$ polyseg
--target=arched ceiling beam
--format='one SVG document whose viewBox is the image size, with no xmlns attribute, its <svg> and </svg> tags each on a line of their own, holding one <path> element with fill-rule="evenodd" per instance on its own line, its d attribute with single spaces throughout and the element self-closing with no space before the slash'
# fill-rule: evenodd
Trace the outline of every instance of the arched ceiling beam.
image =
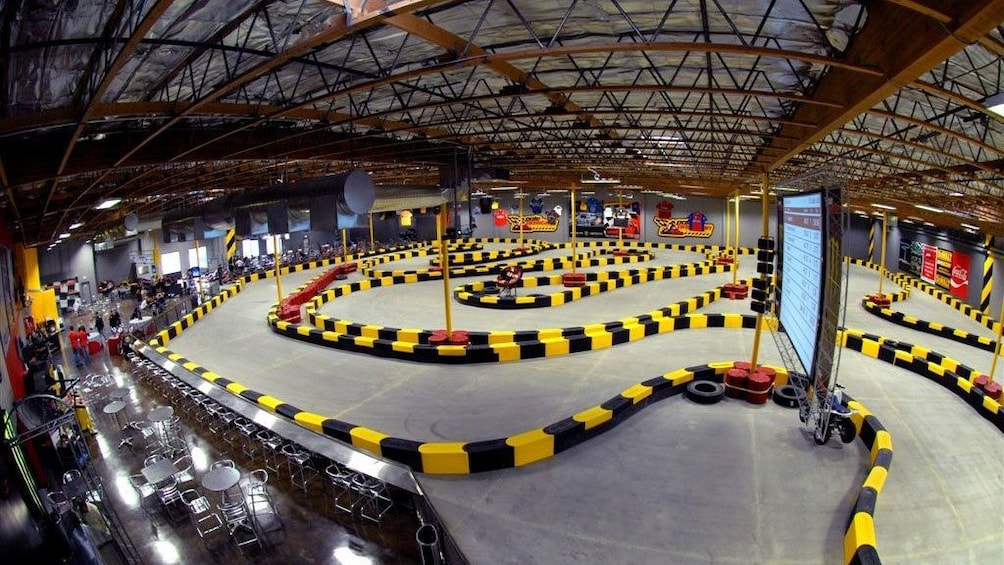
<svg viewBox="0 0 1004 565">
<path fill-rule="evenodd" d="M 775 169 L 850 120 L 878 104 L 932 68 L 949 58 L 970 43 L 974 43 L 1004 20 L 1004 0 L 971 0 L 964 2 L 954 2 L 945 7 L 952 22 L 947 24 L 930 17 L 918 17 L 915 11 L 887 2 L 873 2 L 868 5 L 868 21 L 845 54 L 845 61 L 881 70 L 878 76 L 851 74 L 845 67 L 833 66 L 819 81 L 811 97 L 825 100 L 844 101 L 844 107 L 838 110 L 827 110 L 817 107 L 799 106 L 792 117 L 797 120 L 814 122 L 818 126 L 810 132 L 790 132 L 802 138 L 797 142 L 774 139 L 769 147 L 782 149 L 777 156 L 765 154 L 751 165 L 747 173 L 751 176 Z M 919 6 L 925 4 L 910 2 Z"/>
<path fill-rule="evenodd" d="M 283 51 L 244 72 L 230 78 L 215 88 L 209 94 L 194 102 L 149 134 L 118 159 L 114 167 L 120 166 L 144 147 L 163 133 L 182 121 L 186 117 L 199 111 L 205 106 L 270 72 L 283 66 L 291 60 L 323 46 L 343 38 L 356 31 L 377 25 L 384 19 L 397 13 L 421 9 L 444 1 L 442 0 L 415 0 L 393 3 L 394 8 L 392 12 L 384 3 L 377 0 L 372 2 L 369 10 L 362 14 L 357 14 L 353 24 L 344 13 L 333 16 L 325 29 L 300 41 Z M 100 184 L 109 173 L 105 173 L 97 178 L 83 191 L 78 196 L 74 204 Z M 59 223 L 65 220 L 65 212 Z"/>
<path fill-rule="evenodd" d="M 138 47 L 145 36 L 169 7 L 174 0 L 157 0 L 150 8 L 139 22 L 128 39 L 118 52 L 105 72 L 101 81 L 97 84 L 83 108 L 76 126 L 70 137 L 64 150 L 45 201 L 42 212 L 43 217 L 47 213 L 61 175 L 77 143 L 89 121 L 93 119 L 92 113 L 95 105 L 101 100 L 114 80 Z M 110 48 L 110 44 L 101 43 L 86 68 L 78 88 L 83 89 L 92 72 L 97 68 L 97 59 L 103 49 Z M 117 22 L 113 16 L 103 33 L 109 38 Z M 82 103 L 87 95 L 79 90 L 75 95 L 75 102 Z M 51 226 L 53 235 L 60 229 L 65 218 L 65 213 L 58 224 Z M 120 2 L 116 9 L 116 13 L 120 18 L 124 10 L 124 3 Z M 46 224 L 42 222 L 38 228 L 38 237 L 40 240 Z"/>
</svg>

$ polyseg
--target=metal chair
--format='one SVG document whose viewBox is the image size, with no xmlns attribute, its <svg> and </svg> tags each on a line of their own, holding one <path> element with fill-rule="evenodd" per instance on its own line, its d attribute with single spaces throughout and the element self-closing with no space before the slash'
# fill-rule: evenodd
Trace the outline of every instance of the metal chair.
<svg viewBox="0 0 1004 565">
<path fill-rule="evenodd" d="M 355 502 L 355 492 L 352 487 L 352 482 L 355 475 L 353 472 L 335 463 L 333 463 L 325 469 L 325 473 L 328 478 L 332 488 L 332 502 L 335 509 L 343 511 L 347 513 L 352 513 Z"/>
<path fill-rule="evenodd" d="M 172 520 L 176 518 L 175 511 L 175 507 L 177 503 L 182 501 L 181 495 L 178 483 L 172 478 L 167 481 L 156 488 L 157 495 L 163 507 L 167 512 L 169 516 Z"/>
<path fill-rule="evenodd" d="M 242 452 L 253 462 L 259 449 L 259 444 L 255 437 L 258 431 L 258 427 L 252 422 L 245 418 L 238 418 L 234 421 L 234 425 L 238 430 L 241 436 Z"/>
<path fill-rule="evenodd" d="M 373 477 L 357 475 L 353 482 L 360 497 L 361 502 L 357 501 L 356 511 L 360 517 L 379 524 L 383 517 L 393 506 L 393 502 L 390 497 L 385 483 Z"/>
<path fill-rule="evenodd" d="M 193 459 L 191 455 L 185 455 L 174 461 L 174 466 L 180 470 L 173 475 L 175 481 L 180 485 L 184 485 L 187 483 L 194 481 L 195 477 L 192 471 L 193 467 Z"/>
<path fill-rule="evenodd" d="M 130 483 L 136 491 L 140 499 L 140 507 L 147 516 L 151 515 L 147 506 L 147 500 L 153 497 L 156 493 L 154 486 L 148 483 L 143 475 L 130 475 L 129 480 Z"/>
<path fill-rule="evenodd" d="M 188 510 L 190 518 L 200 538 L 204 540 L 206 536 L 223 528 L 224 524 L 220 517 L 215 513 L 211 511 L 211 506 L 206 497 L 202 495 L 193 489 L 189 489 L 181 493 L 181 497 Z"/>
<path fill-rule="evenodd" d="M 219 510 L 227 527 L 229 533 L 243 555 L 245 545 L 257 544 L 261 548 L 263 547 L 257 528 L 243 501 L 239 501 L 233 503 L 217 505 Z"/>
<path fill-rule="evenodd" d="M 248 505 L 256 523 L 261 523 L 261 517 L 267 514 L 273 514 L 278 520 L 281 528 L 282 524 L 281 518 L 270 494 L 267 485 L 269 477 L 268 472 L 264 469 L 256 469 L 249 472 L 246 479 L 242 484 Z"/>
<path fill-rule="evenodd" d="M 57 513 L 62 514 L 72 509 L 70 501 L 62 491 L 49 491 L 46 495 L 49 502 Z"/>
<path fill-rule="evenodd" d="M 280 473 L 281 457 L 282 457 L 281 450 L 285 440 L 280 436 L 268 430 L 263 429 L 257 433 L 256 437 L 261 445 L 261 449 L 264 467 L 276 473 Z"/>
<path fill-rule="evenodd" d="M 287 471 L 291 484 L 298 487 L 307 493 L 307 484 L 316 472 L 311 463 L 312 457 L 311 453 L 302 449 L 294 443 L 290 442 L 285 445 L 281 448 L 281 453 L 286 456 L 287 464 Z"/>
<path fill-rule="evenodd" d="M 223 459 L 211 463 L 208 470 L 211 471 L 217 468 L 223 467 L 227 467 L 236 468 L 236 465 L 233 460 L 227 459 Z"/>
</svg>

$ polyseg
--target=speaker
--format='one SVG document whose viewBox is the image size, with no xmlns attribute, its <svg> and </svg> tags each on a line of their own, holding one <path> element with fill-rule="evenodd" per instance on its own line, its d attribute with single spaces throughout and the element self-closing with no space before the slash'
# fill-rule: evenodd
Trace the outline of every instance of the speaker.
<svg viewBox="0 0 1004 565">
<path fill-rule="evenodd" d="M 310 229 L 313 231 L 325 231 L 332 232 L 338 230 L 337 214 L 338 200 L 336 195 L 325 195 L 311 198 L 309 203 Z"/>
<path fill-rule="evenodd" d="M 773 262 L 774 258 L 774 251 L 761 249 L 757 248 L 757 260 L 765 262 Z"/>
<path fill-rule="evenodd" d="M 773 263 L 767 262 L 757 262 L 757 273 L 764 275 L 771 275 L 774 271 L 774 267 Z"/>
<path fill-rule="evenodd" d="M 766 291 L 757 289 L 754 288 L 751 293 L 751 299 L 754 301 L 758 301 L 762 302 L 768 300 L 768 294 Z"/>
<path fill-rule="evenodd" d="M 759 314 L 763 314 L 767 312 L 768 308 L 768 304 L 764 302 L 755 301 L 751 301 L 750 308 L 751 306 L 751 310 Z"/>
<path fill-rule="evenodd" d="M 233 211 L 234 221 L 234 227 L 236 234 L 241 237 L 248 237 L 252 236 L 252 224 L 250 210 L 245 208 L 243 209 L 237 209 Z"/>
<path fill-rule="evenodd" d="M 266 211 L 268 226 L 268 233 L 273 234 L 283 234 L 289 232 L 289 223 L 288 206 L 287 202 L 278 202 L 267 205 Z"/>
<path fill-rule="evenodd" d="M 757 278 L 752 280 L 752 285 L 754 289 L 759 291 L 766 292 L 769 286 L 769 281 L 765 278 Z"/>
<path fill-rule="evenodd" d="M 774 250 L 774 239 L 770 237 L 760 237 L 757 241 L 757 247 L 764 250 Z"/>
</svg>

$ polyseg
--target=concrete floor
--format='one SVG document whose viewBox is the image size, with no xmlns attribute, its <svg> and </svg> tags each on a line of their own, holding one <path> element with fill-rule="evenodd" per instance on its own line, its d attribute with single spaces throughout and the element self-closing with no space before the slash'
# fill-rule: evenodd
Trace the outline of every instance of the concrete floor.
<svg viewBox="0 0 1004 565">
<path fill-rule="evenodd" d="M 460 477 L 420 476 L 421 483 L 465 554 L 475 563 L 841 563 L 845 521 L 864 477 L 868 454 L 858 444 L 817 447 L 800 428 L 796 414 L 772 404 L 756 407 L 734 400 L 702 407 L 677 396 L 654 405 L 605 434 L 549 460 L 523 468 Z M 342 352 L 273 335 L 263 318 L 277 296 L 273 280 L 255 283 L 169 344 L 169 348 L 223 376 L 307 410 L 417 441 L 470 441 L 501 437 L 544 426 L 607 399 L 635 383 L 687 366 L 749 358 L 752 347 L 752 330 L 703 329 L 674 332 L 603 350 L 516 363 L 454 366 L 421 364 Z M 879 552 L 885 563 L 1004 563 L 1004 470 L 1004 436 L 950 391 L 907 371 L 847 350 L 841 360 L 839 381 L 874 413 L 893 436 L 893 467 L 877 504 L 876 525 Z M 557 308 L 512 312 L 453 306 L 455 329 L 534 329 L 604 322 L 641 314 L 731 281 L 731 275 L 720 274 L 649 283 L 596 296 Z M 356 293 L 327 304 L 322 313 L 358 322 L 400 327 L 443 328 L 442 283 L 426 282 Z M 928 347 L 986 371 L 991 354 L 964 345 L 890 324 L 861 310 L 859 298 L 878 289 L 876 272 L 850 266 L 846 326 Z M 990 331 L 916 290 L 908 301 L 895 306 L 904 312 L 985 335 Z M 696 254 L 659 251 L 655 264 L 689 263 L 701 258 Z M 748 303 L 720 300 L 704 311 L 749 313 Z M 780 363 L 773 341 L 764 334 L 761 362 Z M 308 272 L 282 278 L 286 292 L 317 274 Z M 381 267 L 406 268 L 427 264 L 419 260 Z M 744 265 L 740 277 L 753 274 Z"/>
</svg>

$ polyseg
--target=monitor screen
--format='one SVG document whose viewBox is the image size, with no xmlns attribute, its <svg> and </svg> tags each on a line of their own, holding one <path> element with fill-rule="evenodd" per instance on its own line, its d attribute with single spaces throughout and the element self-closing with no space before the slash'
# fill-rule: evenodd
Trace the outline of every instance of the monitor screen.
<svg viewBox="0 0 1004 565">
<path fill-rule="evenodd" d="M 824 269 L 824 213 L 822 192 L 812 192 L 783 197 L 781 204 L 781 211 L 783 227 L 781 245 L 780 289 L 781 293 L 779 305 L 781 326 L 788 335 L 803 367 L 809 374 L 813 372 L 819 333 L 823 299 L 822 284 Z"/>
</svg>

